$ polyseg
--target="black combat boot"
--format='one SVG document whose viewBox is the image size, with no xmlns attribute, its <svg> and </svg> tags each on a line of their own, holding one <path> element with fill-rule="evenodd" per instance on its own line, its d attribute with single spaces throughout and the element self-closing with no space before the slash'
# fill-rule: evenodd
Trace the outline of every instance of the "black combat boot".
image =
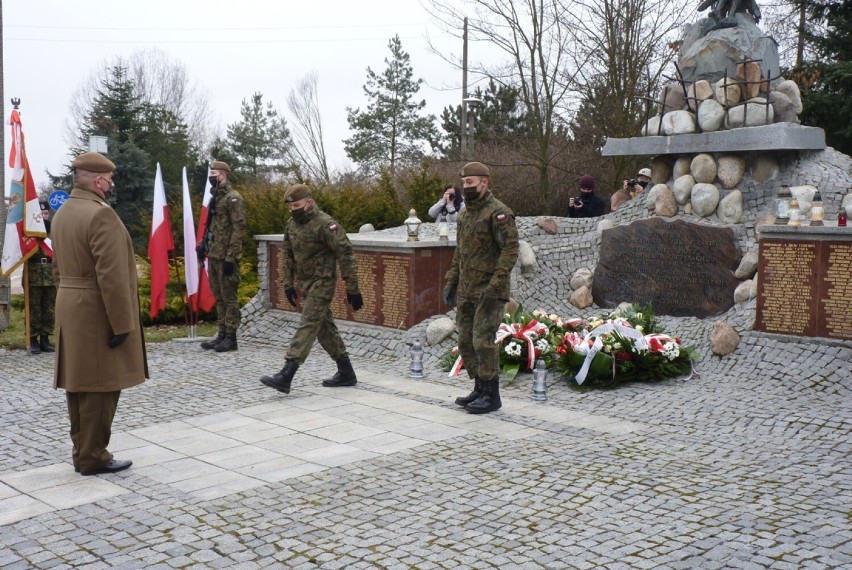
<svg viewBox="0 0 852 570">
<path fill-rule="evenodd" d="M 292 380 L 300 365 L 294 360 L 288 359 L 281 371 L 271 376 L 264 376 L 259 380 L 265 385 L 274 388 L 284 393 L 289 393 Z"/>
<path fill-rule="evenodd" d="M 476 400 L 481 395 L 482 391 L 482 381 L 478 377 L 474 377 L 474 387 L 472 392 L 467 396 L 462 397 L 458 397 L 455 399 L 455 403 L 460 406 L 464 407 L 468 404 Z"/>
<path fill-rule="evenodd" d="M 33 354 L 39 354 L 41 353 L 41 349 L 39 344 L 38 339 L 36 336 L 32 336 L 30 340 L 31 340 L 30 345 L 30 353 Z"/>
<path fill-rule="evenodd" d="M 323 380 L 322 385 L 328 387 L 340 387 L 353 386 L 358 382 L 349 357 L 342 357 L 336 360 L 338 370 L 331 379 Z"/>
<path fill-rule="evenodd" d="M 54 347 L 49 344 L 48 334 L 40 335 L 40 340 L 39 345 L 41 352 L 47 353 L 51 353 L 55 352 Z"/>
<path fill-rule="evenodd" d="M 207 350 L 214 349 L 218 344 L 224 340 L 226 333 L 223 329 L 220 329 L 216 337 L 208 341 L 202 342 L 200 346 L 202 349 Z"/>
<path fill-rule="evenodd" d="M 499 379 L 496 378 L 492 380 L 483 380 L 483 391 L 479 398 L 468 404 L 465 408 L 469 413 L 478 414 L 488 413 L 500 409 L 502 405 L 499 393 Z"/>
<path fill-rule="evenodd" d="M 234 333 L 225 333 L 225 338 L 214 347 L 214 350 L 219 353 L 224 352 L 230 351 L 234 351 L 238 350 L 236 335 L 235 331 Z"/>
</svg>

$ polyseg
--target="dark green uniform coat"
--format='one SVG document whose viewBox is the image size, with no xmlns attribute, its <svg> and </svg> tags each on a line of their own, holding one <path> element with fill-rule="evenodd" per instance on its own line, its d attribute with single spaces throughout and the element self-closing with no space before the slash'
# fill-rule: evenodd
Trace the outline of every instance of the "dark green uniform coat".
<svg viewBox="0 0 852 570">
<path fill-rule="evenodd" d="M 301 293 L 302 310 L 300 323 L 287 351 L 287 358 L 302 364 L 307 357 L 314 340 L 318 340 L 327 353 L 335 360 L 348 355 L 332 316 L 331 307 L 337 284 L 337 266 L 346 284 L 348 294 L 360 293 L 355 258 L 351 244 L 342 226 L 311 203 L 307 219 L 303 224 L 289 219 L 285 229 L 283 241 L 283 284 L 285 289 L 295 286 Z"/>
<path fill-rule="evenodd" d="M 518 235 L 513 212 L 487 191 L 482 198 L 466 202 L 467 206 L 459 215 L 456 249 L 451 267 L 446 275 L 447 284 L 457 286 L 457 325 L 459 332 L 459 351 L 469 375 L 484 380 L 497 379 L 499 367 L 499 347 L 494 343 L 495 335 L 503 316 L 503 308 L 510 295 L 510 273 L 517 260 L 519 248 Z"/>
<path fill-rule="evenodd" d="M 219 329 L 231 333 L 237 332 L 241 318 L 237 294 L 240 281 L 239 263 L 241 258 L 242 242 L 246 231 L 245 206 L 242 197 L 227 183 L 217 189 L 214 196 L 215 208 L 209 227 L 208 262 L 208 274 L 212 293 L 216 301 L 217 315 L 217 322 Z M 225 263 L 234 263 L 234 269 L 231 275 L 226 275 L 224 269 Z"/>
<path fill-rule="evenodd" d="M 56 291 L 53 276 L 52 258 L 45 254 L 39 246 L 34 255 L 27 260 L 27 284 L 29 292 L 30 336 L 53 335 L 55 315 L 54 310 Z"/>
</svg>

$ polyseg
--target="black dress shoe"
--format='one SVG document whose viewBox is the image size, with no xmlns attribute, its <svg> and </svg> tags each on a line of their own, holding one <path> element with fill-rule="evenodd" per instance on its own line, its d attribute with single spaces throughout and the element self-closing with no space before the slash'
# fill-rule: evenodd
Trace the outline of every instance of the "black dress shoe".
<svg viewBox="0 0 852 570">
<path fill-rule="evenodd" d="M 120 460 L 112 459 L 105 465 L 95 470 L 81 472 L 81 475 L 86 476 L 109 473 L 113 473 L 125 470 L 132 465 L 132 460 Z"/>
</svg>

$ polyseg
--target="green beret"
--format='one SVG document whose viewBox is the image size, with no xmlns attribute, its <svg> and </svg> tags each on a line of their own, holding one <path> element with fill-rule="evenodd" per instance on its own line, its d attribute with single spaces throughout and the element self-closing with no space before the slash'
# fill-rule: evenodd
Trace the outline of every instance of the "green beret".
<svg viewBox="0 0 852 570">
<path fill-rule="evenodd" d="M 307 185 L 301 184 L 297 184 L 290 187 L 285 194 L 285 202 L 291 203 L 307 198 L 311 198 L 311 190 Z"/>
<path fill-rule="evenodd" d="M 464 177 L 473 176 L 486 177 L 490 176 L 489 168 L 485 165 L 479 162 L 469 162 L 459 171 L 459 176 L 463 178 Z"/>
<path fill-rule="evenodd" d="M 230 168 L 228 164 L 222 161 L 215 160 L 210 163 L 210 169 L 213 170 L 224 171 L 230 173 Z"/>
<path fill-rule="evenodd" d="M 100 153 L 90 151 L 77 156 L 72 163 L 72 168 L 98 173 L 112 172 L 116 170 L 114 163 Z"/>
</svg>

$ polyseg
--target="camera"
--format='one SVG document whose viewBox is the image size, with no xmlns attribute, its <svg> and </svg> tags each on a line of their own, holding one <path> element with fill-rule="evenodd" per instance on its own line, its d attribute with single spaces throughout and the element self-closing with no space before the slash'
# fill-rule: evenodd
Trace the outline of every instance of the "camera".
<svg viewBox="0 0 852 570">
<path fill-rule="evenodd" d="M 448 194 L 447 200 L 451 202 L 453 202 L 455 197 L 455 195 L 453 194 Z"/>
<path fill-rule="evenodd" d="M 630 187 L 635 187 L 638 183 L 636 179 L 630 179 L 629 181 L 628 179 L 627 186 Z"/>
</svg>

